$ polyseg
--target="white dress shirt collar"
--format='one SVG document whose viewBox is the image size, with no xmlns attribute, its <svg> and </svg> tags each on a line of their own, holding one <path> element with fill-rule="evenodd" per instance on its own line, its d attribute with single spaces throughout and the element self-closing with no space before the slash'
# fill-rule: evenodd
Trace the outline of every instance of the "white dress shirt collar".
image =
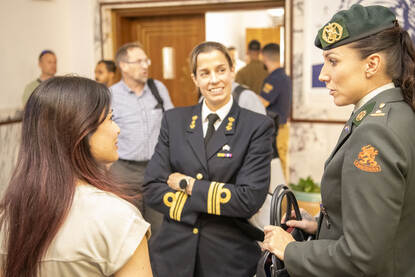
<svg viewBox="0 0 415 277">
<path fill-rule="evenodd" d="M 217 130 L 221 123 L 223 121 L 230 111 L 232 107 L 233 103 L 233 97 L 231 96 L 229 101 L 225 105 L 214 112 L 210 110 L 206 104 L 205 98 L 203 101 L 201 113 L 203 128 L 203 132 L 205 136 L 207 130 L 208 122 L 207 116 L 212 113 L 216 113 L 218 115 L 219 119 L 214 123 L 215 130 Z"/>
<path fill-rule="evenodd" d="M 382 92 L 388 89 L 395 88 L 394 84 L 393 83 L 389 83 L 387 84 L 377 88 L 370 92 L 358 101 L 357 104 L 356 104 L 353 112 L 357 111 L 359 109 L 370 100 Z"/>
<path fill-rule="evenodd" d="M 211 113 L 215 113 L 219 116 L 219 120 L 221 121 L 225 120 L 224 119 L 228 114 L 231 109 L 233 102 L 233 98 L 231 95 L 230 99 L 227 104 L 226 104 L 214 112 L 210 110 L 206 104 L 206 102 L 204 99 L 203 101 L 201 114 L 203 122 L 207 121 L 207 116 Z"/>
</svg>

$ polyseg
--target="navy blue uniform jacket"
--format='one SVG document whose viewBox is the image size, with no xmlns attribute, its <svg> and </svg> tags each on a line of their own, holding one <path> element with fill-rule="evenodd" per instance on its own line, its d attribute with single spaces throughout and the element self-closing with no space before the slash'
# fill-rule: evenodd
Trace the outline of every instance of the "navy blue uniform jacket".
<svg viewBox="0 0 415 277">
<path fill-rule="evenodd" d="M 150 240 L 150 256 L 155 276 L 178 276 L 182 277 L 201 276 L 232 277 L 253 276 L 260 253 L 258 245 L 247 233 L 240 228 L 239 223 L 248 224 L 246 219 L 254 215 L 264 202 L 268 189 L 270 178 L 270 163 L 272 155 L 272 146 L 273 122 L 267 117 L 241 108 L 234 102 L 230 111 L 210 140 L 205 151 L 201 117 L 201 104 L 194 106 L 174 109 L 166 112 L 163 119 L 158 142 L 153 156 L 146 170 L 144 190 L 146 204 L 164 214 L 164 219 L 159 233 Z M 196 178 L 191 197 L 184 192 L 172 190 L 166 183 L 170 173 L 178 172 Z"/>
</svg>

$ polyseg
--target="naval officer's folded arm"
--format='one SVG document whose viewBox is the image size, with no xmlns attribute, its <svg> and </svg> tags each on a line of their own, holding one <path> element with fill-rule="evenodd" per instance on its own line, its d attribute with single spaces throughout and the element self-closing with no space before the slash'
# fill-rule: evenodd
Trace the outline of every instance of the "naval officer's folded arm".
<svg viewBox="0 0 415 277">
<path fill-rule="evenodd" d="M 169 138 L 169 128 L 166 116 L 163 117 L 158 142 L 153 156 L 147 167 L 145 177 L 144 184 L 145 202 L 151 207 L 173 220 L 184 222 L 190 224 L 194 224 L 198 217 L 199 213 L 188 209 L 184 209 L 184 207 L 189 205 L 189 197 L 186 193 L 171 188 L 167 185 L 167 181 L 172 171 L 170 163 Z"/>
<path fill-rule="evenodd" d="M 191 200 L 190 205 L 184 208 L 193 211 L 226 216 L 248 218 L 255 214 L 264 202 L 268 190 L 270 174 L 270 162 L 272 155 L 272 136 L 274 131 L 271 120 L 265 117 L 262 123 L 253 134 L 252 136 L 242 164 L 236 177 L 235 184 L 221 182 L 221 180 L 195 180 L 191 194 Z"/>
</svg>

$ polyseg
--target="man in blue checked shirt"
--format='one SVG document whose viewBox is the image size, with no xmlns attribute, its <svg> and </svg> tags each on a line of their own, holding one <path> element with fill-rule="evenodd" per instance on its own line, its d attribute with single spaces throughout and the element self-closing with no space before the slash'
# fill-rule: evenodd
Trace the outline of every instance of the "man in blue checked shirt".
<svg viewBox="0 0 415 277">
<path fill-rule="evenodd" d="M 159 80 L 154 80 L 154 84 L 162 101 L 158 100 L 150 88 L 148 79 L 148 69 L 151 63 L 141 45 L 137 43 L 128 43 L 119 48 L 116 54 L 116 63 L 121 72 L 122 77 L 121 81 L 110 87 L 112 97 L 113 119 L 121 130 L 118 140 L 118 146 L 119 160 L 111 166 L 111 171 L 124 183 L 129 186 L 125 194 L 137 196 L 135 203 L 144 217 L 151 224 L 153 236 L 157 231 L 162 219 L 162 215 L 150 208 L 144 205 L 142 194 L 142 186 L 145 170 L 148 162 L 152 156 L 156 145 L 159 133 L 163 111 L 174 108 L 167 89 Z"/>
</svg>

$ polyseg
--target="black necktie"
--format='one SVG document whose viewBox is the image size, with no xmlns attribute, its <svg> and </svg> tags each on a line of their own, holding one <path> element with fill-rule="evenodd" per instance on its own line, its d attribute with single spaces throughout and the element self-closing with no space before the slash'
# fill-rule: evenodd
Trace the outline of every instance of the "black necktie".
<svg viewBox="0 0 415 277">
<path fill-rule="evenodd" d="M 217 114 L 216 113 L 212 113 L 207 116 L 208 122 L 208 126 L 207 131 L 205 137 L 205 147 L 208 143 L 208 142 L 212 136 L 215 131 L 214 124 L 219 118 Z"/>
</svg>

